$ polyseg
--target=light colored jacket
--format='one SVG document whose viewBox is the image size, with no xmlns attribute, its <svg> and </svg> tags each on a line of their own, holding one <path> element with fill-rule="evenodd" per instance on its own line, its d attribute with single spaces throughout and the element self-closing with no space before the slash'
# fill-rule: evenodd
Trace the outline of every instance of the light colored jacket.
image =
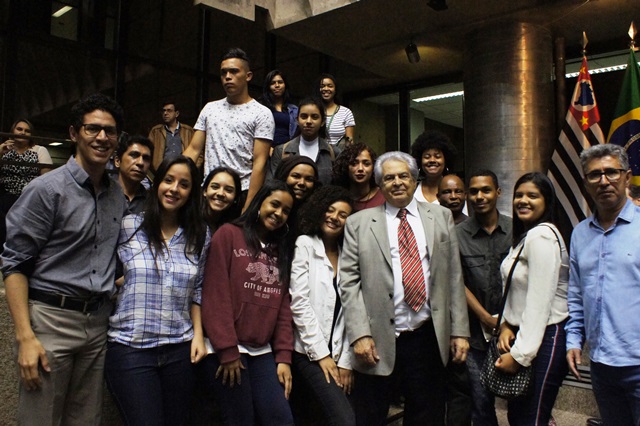
<svg viewBox="0 0 640 426">
<path fill-rule="evenodd" d="M 355 359 L 352 367 L 361 373 L 385 376 L 391 374 L 394 368 L 396 356 L 394 289 L 391 250 L 388 235 L 384 205 L 363 210 L 350 216 L 346 223 L 340 269 L 340 294 L 343 306 L 348 337 L 351 345 L 364 336 L 373 337 L 380 360 L 375 366 L 371 367 Z M 418 209 L 422 221 L 430 259 L 429 302 L 440 355 L 444 366 L 448 363 L 451 337 L 469 337 L 468 315 L 457 236 L 450 210 L 438 205 L 418 202 Z"/>
<path fill-rule="evenodd" d="M 295 351 L 307 355 L 311 361 L 318 361 L 323 358 L 330 355 L 339 367 L 351 370 L 351 361 L 352 353 L 346 337 L 343 309 L 338 312 L 332 339 L 331 335 L 335 305 L 337 296 L 333 286 L 334 270 L 326 254 L 323 242 L 318 236 L 301 235 L 296 241 L 295 254 L 293 259 L 290 285 L 291 301 L 291 308 L 295 325 L 294 332 Z M 332 351 L 330 351 L 328 343 L 331 339 Z"/>
</svg>

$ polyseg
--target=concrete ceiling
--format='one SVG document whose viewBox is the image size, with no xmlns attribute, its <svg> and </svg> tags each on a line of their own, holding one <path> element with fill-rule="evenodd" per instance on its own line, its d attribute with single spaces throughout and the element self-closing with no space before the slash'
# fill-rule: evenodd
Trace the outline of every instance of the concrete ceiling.
<svg viewBox="0 0 640 426">
<path fill-rule="evenodd" d="M 352 76 L 340 77 L 350 91 L 365 90 L 413 82 L 435 81 L 440 78 L 444 81 L 459 81 L 462 70 L 465 45 L 474 41 L 468 35 L 471 31 L 508 22 L 526 22 L 549 28 L 553 38 L 564 37 L 568 58 L 580 56 L 582 32 L 586 30 L 589 41 L 588 53 L 594 54 L 614 50 L 624 50 L 629 46 L 627 32 L 632 19 L 640 25 L 640 0 L 447 0 L 448 10 L 436 11 L 428 6 L 428 0 L 362 0 L 273 30 L 276 34 L 326 54 L 352 66 Z M 422 60 L 414 65 L 408 62 L 404 49 L 412 38 L 418 48 Z"/>
</svg>

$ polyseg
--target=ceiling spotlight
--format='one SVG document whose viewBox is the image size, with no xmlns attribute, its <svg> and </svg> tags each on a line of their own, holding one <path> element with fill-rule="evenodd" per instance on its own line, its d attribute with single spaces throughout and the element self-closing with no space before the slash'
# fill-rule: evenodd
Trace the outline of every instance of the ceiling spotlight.
<svg viewBox="0 0 640 426">
<path fill-rule="evenodd" d="M 428 6 L 437 11 L 440 11 L 448 9 L 448 7 L 446 3 L 446 0 L 429 0 L 427 3 Z"/>
<path fill-rule="evenodd" d="M 420 61 L 420 55 L 417 47 L 415 43 L 412 41 L 405 47 L 405 51 L 409 62 L 412 63 L 416 63 Z"/>
</svg>

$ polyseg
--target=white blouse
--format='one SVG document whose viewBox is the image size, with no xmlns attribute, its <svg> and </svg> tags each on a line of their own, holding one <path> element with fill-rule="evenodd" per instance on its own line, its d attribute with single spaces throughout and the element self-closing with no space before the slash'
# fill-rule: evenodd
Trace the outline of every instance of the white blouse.
<svg viewBox="0 0 640 426">
<path fill-rule="evenodd" d="M 547 326 L 560 323 L 568 317 L 567 295 L 569 271 L 569 260 L 564 242 L 557 228 L 552 223 L 543 223 L 529 230 L 526 236 L 516 247 L 512 248 L 501 265 L 501 273 L 504 287 L 510 270 L 521 247 L 525 244 L 515 269 L 502 319 L 519 328 L 510 353 L 520 365 L 529 366 L 537 354 Z"/>
</svg>

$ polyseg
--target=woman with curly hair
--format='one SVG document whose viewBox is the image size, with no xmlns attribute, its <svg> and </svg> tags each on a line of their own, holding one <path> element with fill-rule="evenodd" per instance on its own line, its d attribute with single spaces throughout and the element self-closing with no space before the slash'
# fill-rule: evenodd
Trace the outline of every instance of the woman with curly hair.
<svg viewBox="0 0 640 426">
<path fill-rule="evenodd" d="M 319 406 L 324 424 L 335 425 L 355 425 L 355 417 L 346 395 L 350 394 L 352 382 L 351 357 L 338 290 L 339 280 L 339 262 L 345 223 L 353 209 L 349 191 L 336 186 L 327 186 L 317 190 L 302 207 L 299 213 L 299 229 L 301 233 L 297 240 L 292 265 L 290 287 L 292 312 L 295 325 L 294 334 L 295 343 L 293 356 L 292 371 L 297 388 L 292 397 L 292 404 L 297 423 L 306 424 L 302 418 L 313 412 L 314 403 Z"/>
<path fill-rule="evenodd" d="M 420 170 L 421 181 L 418 185 L 414 195 L 417 200 L 423 202 L 440 204 L 437 197 L 440 182 L 444 174 L 448 173 L 455 161 L 457 150 L 446 135 L 437 131 L 424 131 L 415 141 L 411 147 L 411 155 L 415 158 Z"/>
<path fill-rule="evenodd" d="M 343 187 L 349 190 L 354 207 L 354 212 L 383 204 L 385 200 L 383 196 L 375 182 L 373 168 L 377 155 L 369 146 L 363 143 L 354 143 L 346 147 L 336 160 L 333 167 L 333 178 L 332 183 Z"/>
<path fill-rule="evenodd" d="M 263 85 L 263 95 L 260 100 L 262 104 L 269 108 L 272 112 L 275 123 L 275 131 L 272 146 L 278 146 L 292 139 L 296 136 L 298 128 L 297 118 L 298 114 L 298 106 L 289 103 L 290 99 L 290 93 L 286 78 L 280 70 L 272 70 L 266 76 Z"/>
<path fill-rule="evenodd" d="M 106 381 L 126 425 L 177 425 L 185 422 L 189 412 L 189 403 L 195 380 L 194 366 L 207 354 L 201 325 L 200 306 L 207 231 L 200 215 L 201 198 L 199 173 L 195 164 L 190 158 L 181 156 L 163 161 L 159 167 L 143 213 L 125 216 L 122 222 L 117 253 L 123 265 L 124 283 L 120 288 L 115 311 L 109 320 L 108 342 L 105 365 Z"/>
</svg>

